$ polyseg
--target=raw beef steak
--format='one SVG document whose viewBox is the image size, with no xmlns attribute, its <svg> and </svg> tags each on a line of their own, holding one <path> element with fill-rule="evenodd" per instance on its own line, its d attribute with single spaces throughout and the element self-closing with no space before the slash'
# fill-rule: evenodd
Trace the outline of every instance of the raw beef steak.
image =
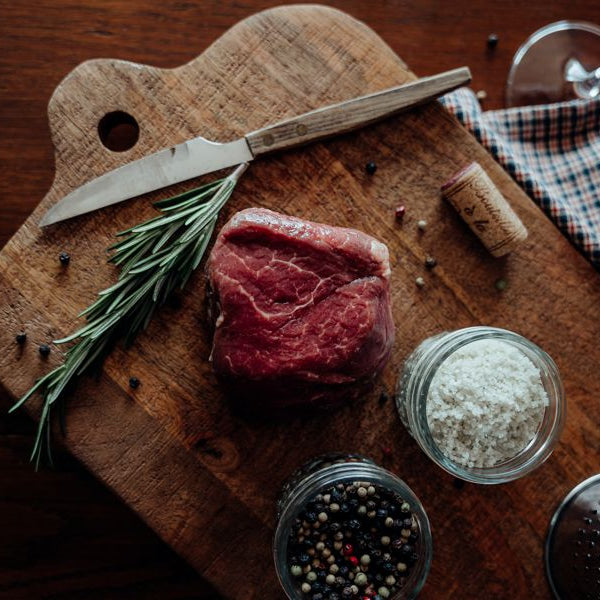
<svg viewBox="0 0 600 600">
<path fill-rule="evenodd" d="M 221 230 L 209 257 L 207 267 L 215 328 L 211 359 L 217 375 L 234 385 L 235 390 L 245 398 L 268 405 L 282 406 L 304 403 L 328 404 L 357 392 L 360 384 L 370 381 L 379 373 L 390 356 L 394 335 L 389 286 L 390 271 L 388 250 L 385 245 L 360 231 L 314 223 L 260 208 L 250 208 L 237 213 Z"/>
</svg>

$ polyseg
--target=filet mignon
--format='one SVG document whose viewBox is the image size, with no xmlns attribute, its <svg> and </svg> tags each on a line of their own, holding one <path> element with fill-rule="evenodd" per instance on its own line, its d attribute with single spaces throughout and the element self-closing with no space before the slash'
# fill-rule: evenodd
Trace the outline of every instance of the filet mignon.
<svg viewBox="0 0 600 600">
<path fill-rule="evenodd" d="M 380 372 L 390 356 L 394 335 L 389 286 L 390 269 L 387 246 L 363 232 L 311 222 L 260 208 L 251 208 L 239 212 L 221 229 L 207 262 L 207 269 L 215 326 L 211 358 L 216 375 L 232 384 L 238 396 L 266 405 L 283 406 L 309 403 L 328 404 L 351 395 Z"/>
</svg>

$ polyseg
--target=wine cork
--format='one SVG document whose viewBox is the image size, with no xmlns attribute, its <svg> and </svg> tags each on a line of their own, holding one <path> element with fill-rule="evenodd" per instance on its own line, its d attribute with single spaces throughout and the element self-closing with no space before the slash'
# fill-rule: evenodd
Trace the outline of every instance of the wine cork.
<svg viewBox="0 0 600 600">
<path fill-rule="evenodd" d="M 475 161 L 459 172 L 445 184 L 441 187 L 443 196 L 449 201 L 469 227 L 479 238 L 491 254 L 496 257 L 504 256 L 513 250 L 521 242 L 527 238 L 527 230 L 517 215 L 480 165 Z"/>
</svg>

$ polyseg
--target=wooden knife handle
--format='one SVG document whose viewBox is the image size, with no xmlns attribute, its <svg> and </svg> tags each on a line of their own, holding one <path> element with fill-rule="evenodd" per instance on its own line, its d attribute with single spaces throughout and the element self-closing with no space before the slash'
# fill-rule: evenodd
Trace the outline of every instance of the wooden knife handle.
<svg viewBox="0 0 600 600">
<path fill-rule="evenodd" d="M 419 79 L 413 82 L 315 110 L 257 130 L 245 135 L 252 152 L 256 156 L 270 152 L 296 146 L 353 130 L 391 115 L 431 100 L 470 82 L 471 74 L 467 66 L 436 75 Z"/>
</svg>

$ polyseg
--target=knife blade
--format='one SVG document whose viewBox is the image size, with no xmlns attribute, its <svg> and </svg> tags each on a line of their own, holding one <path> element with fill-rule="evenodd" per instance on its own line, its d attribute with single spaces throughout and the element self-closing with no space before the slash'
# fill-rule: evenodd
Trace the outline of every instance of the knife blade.
<svg viewBox="0 0 600 600">
<path fill-rule="evenodd" d="M 88 182 L 67 195 L 46 212 L 38 224 L 42 227 L 89 212 L 214 171 L 251 161 L 260 155 L 308 143 L 350 131 L 436 98 L 469 82 L 472 77 L 467 66 L 436 75 L 312 111 L 249 133 L 237 140 L 226 143 L 218 143 L 198 137 L 126 164 Z"/>
</svg>

